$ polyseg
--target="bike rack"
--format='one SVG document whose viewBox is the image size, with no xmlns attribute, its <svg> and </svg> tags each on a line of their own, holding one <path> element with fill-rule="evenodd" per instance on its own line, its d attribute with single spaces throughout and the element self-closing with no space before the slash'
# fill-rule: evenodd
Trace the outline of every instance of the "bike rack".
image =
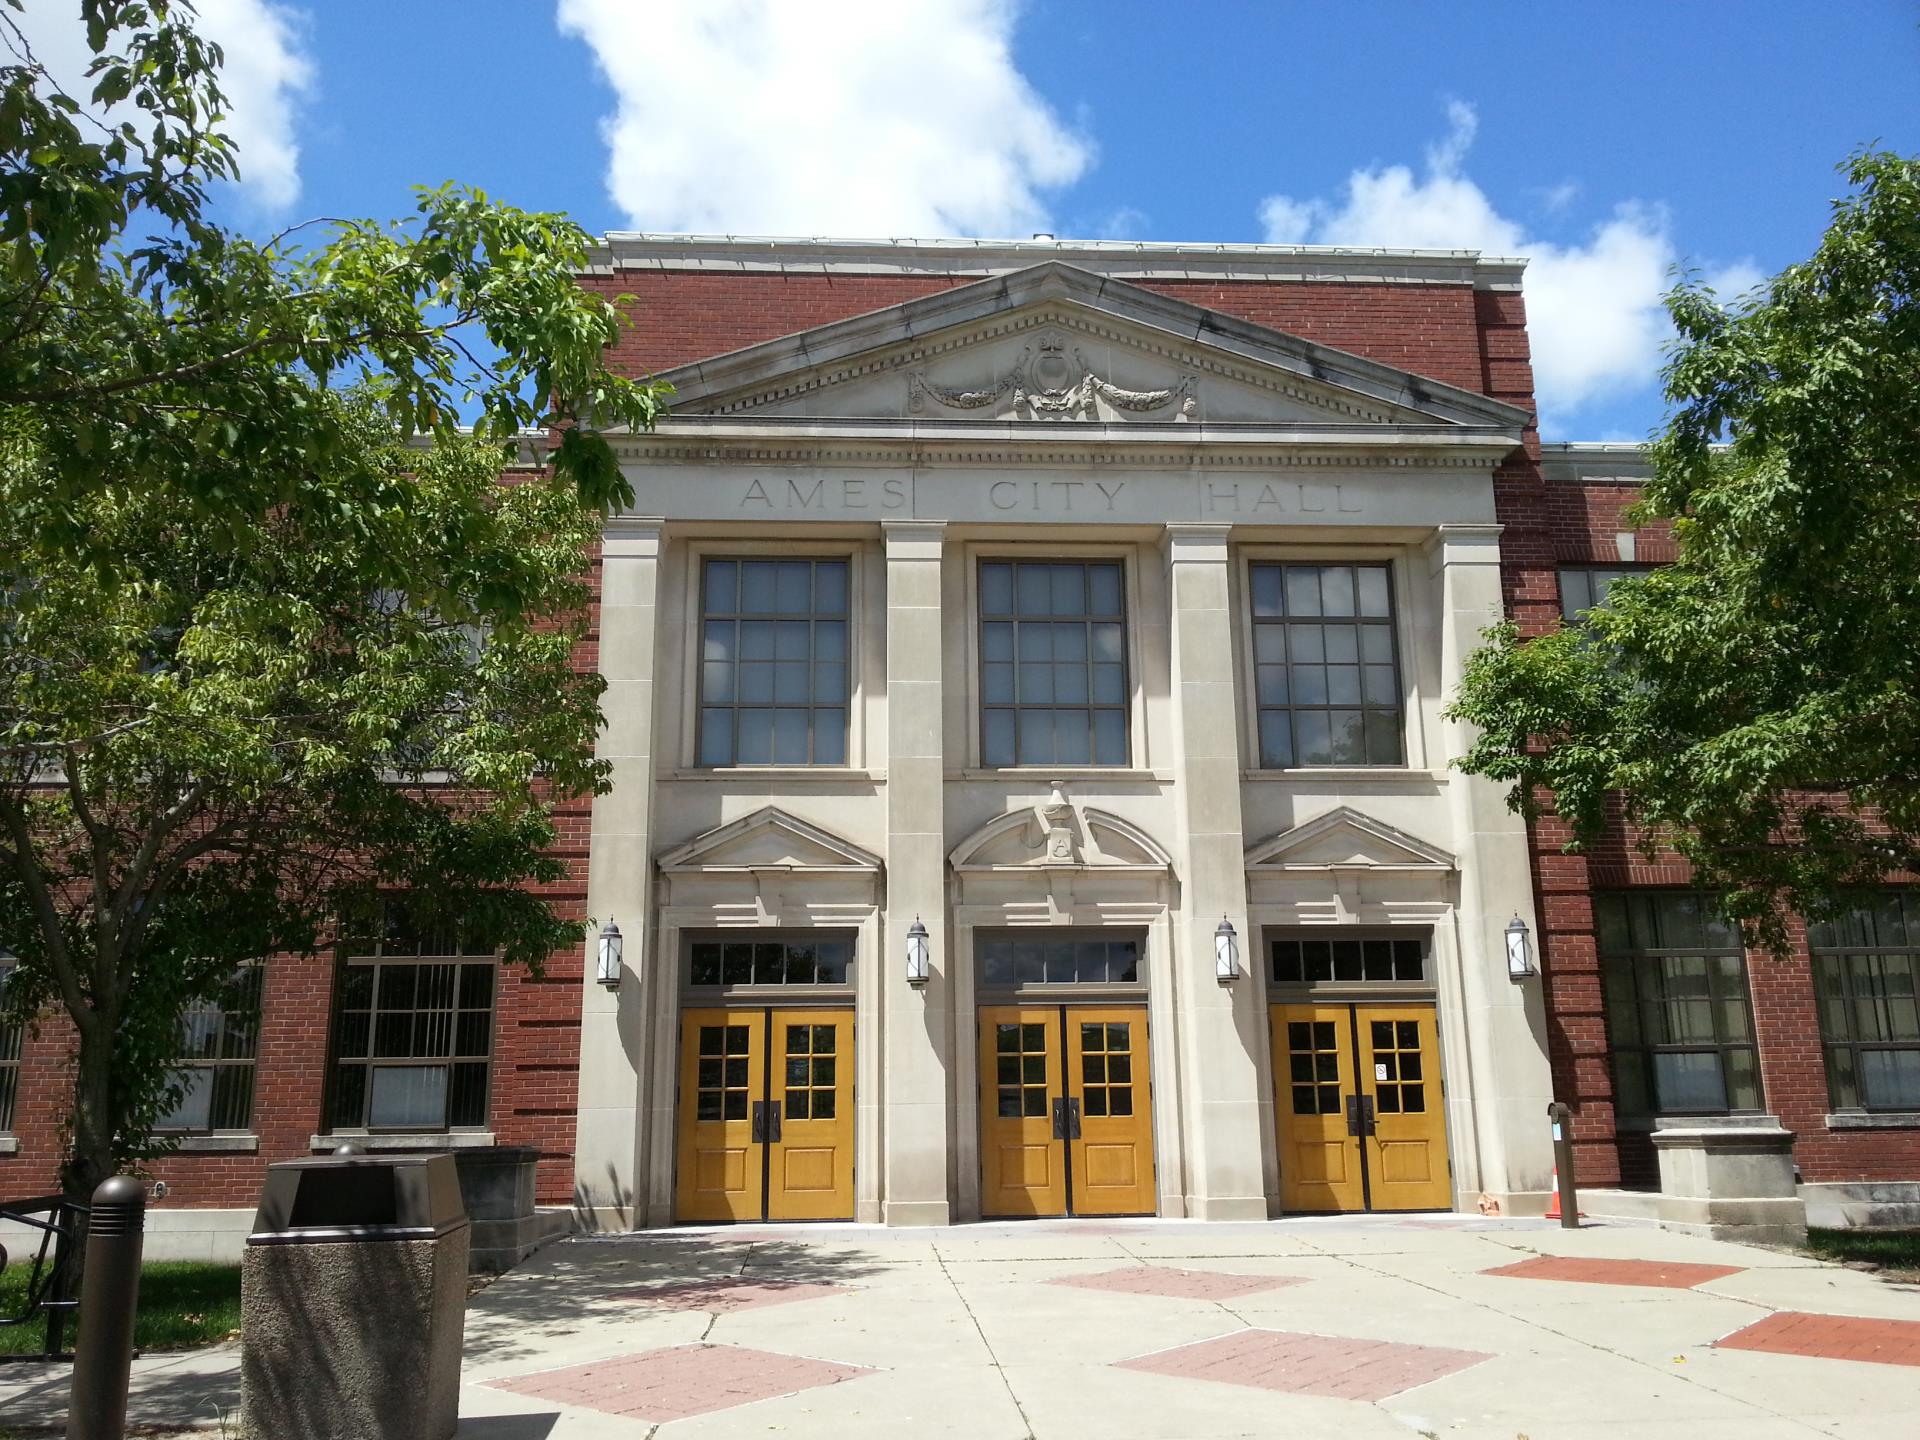
<svg viewBox="0 0 1920 1440">
<path fill-rule="evenodd" d="M 0 1221 L 9 1221 L 41 1232 L 26 1290 L 25 1306 L 17 1316 L 0 1316 L 0 1329 L 30 1324 L 37 1318 L 45 1320 L 45 1339 L 41 1354 L 0 1355 L 0 1362 L 72 1362 L 73 1354 L 65 1345 L 67 1323 L 79 1304 L 70 1284 L 81 1219 L 89 1209 L 57 1195 L 17 1201 L 0 1201 Z M 4 1247 L 0 1247 L 0 1273 L 6 1269 L 8 1259 Z"/>
</svg>

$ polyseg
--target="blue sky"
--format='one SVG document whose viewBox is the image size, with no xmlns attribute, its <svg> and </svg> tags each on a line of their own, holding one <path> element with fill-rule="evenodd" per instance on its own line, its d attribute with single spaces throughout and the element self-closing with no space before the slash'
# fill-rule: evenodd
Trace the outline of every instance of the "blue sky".
<svg viewBox="0 0 1920 1440">
<path fill-rule="evenodd" d="M 203 27 L 225 42 L 246 184 L 221 202 L 228 219 L 258 231 L 311 215 L 400 215 L 412 184 L 458 178 L 521 206 L 568 210 L 590 229 L 724 230 L 738 233 L 1029 234 L 1150 240 L 1307 242 L 1460 247 L 1530 255 L 1529 300 L 1547 438 L 1639 438 L 1659 421 L 1660 291 L 1673 264 L 1693 265 L 1734 290 L 1809 253 L 1841 188 L 1834 166 L 1865 142 L 1920 152 L 1920 6 L 1905 0 L 1716 4 L 1326 4 L 1004 3 L 1000 0 L 703 0 L 666 7 L 646 0 L 327 0 L 202 0 Z M 51 60 L 76 28 L 73 0 L 29 0 L 30 32 Z"/>
</svg>

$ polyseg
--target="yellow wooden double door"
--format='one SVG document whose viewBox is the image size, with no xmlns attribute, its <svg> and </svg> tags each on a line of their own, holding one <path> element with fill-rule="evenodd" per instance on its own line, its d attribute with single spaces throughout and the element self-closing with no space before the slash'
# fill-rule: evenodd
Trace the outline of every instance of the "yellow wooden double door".
<svg viewBox="0 0 1920 1440">
<path fill-rule="evenodd" d="M 989 1217 L 1152 1214 L 1155 1209 L 1149 1069 L 1145 1007 L 1035 1004 L 985 1007 L 979 1011 L 982 1214 Z"/>
<path fill-rule="evenodd" d="M 682 1017 L 678 1111 L 677 1218 L 682 1221 L 799 1220 L 851 1219 L 854 1208 L 853 1015 L 848 1009 L 686 1009 Z"/>
<path fill-rule="evenodd" d="M 1282 1205 L 1288 1211 L 1426 1210 L 1451 1208 L 1452 1198 L 1440 1080 L 1436 1017 L 1433 1005 L 1279 1004 L 1270 1009 Z"/>
</svg>

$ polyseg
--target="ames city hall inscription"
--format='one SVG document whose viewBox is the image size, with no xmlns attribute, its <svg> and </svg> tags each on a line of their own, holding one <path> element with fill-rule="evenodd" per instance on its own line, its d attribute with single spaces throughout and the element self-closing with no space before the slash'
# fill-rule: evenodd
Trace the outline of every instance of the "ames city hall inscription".
<svg viewBox="0 0 1920 1440">
<path fill-rule="evenodd" d="M 1148 479 L 976 479 L 989 509 L 1005 515 L 1084 516 L 1090 518 L 1120 514 L 1176 514 L 1195 501 L 1202 516 L 1234 516 L 1252 520 L 1289 515 L 1356 514 L 1363 509 L 1359 497 L 1342 484 L 1251 480 L 1228 481 L 1167 476 Z M 747 513 L 907 513 L 915 496 L 909 478 L 901 475 L 867 476 L 852 474 L 837 476 L 756 476 L 743 482 L 736 508 Z M 968 489 L 975 477 L 953 477 Z"/>
</svg>

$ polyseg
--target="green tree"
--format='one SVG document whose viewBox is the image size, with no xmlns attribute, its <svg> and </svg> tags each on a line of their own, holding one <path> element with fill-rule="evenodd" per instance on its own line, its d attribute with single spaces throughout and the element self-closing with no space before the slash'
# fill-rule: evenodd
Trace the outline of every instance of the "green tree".
<svg viewBox="0 0 1920 1440">
<path fill-rule="evenodd" d="M 1677 561 L 1614 587 L 1581 626 L 1527 639 L 1506 624 L 1470 659 L 1451 711 L 1483 730 L 1461 768 L 1512 783 L 1511 804 L 1531 815 L 1548 799 L 1583 845 L 1605 832 L 1611 806 L 1652 845 L 1672 845 L 1754 936 L 1777 951 L 1785 947 L 1784 909 L 1821 915 L 1894 870 L 1920 870 L 1920 398 L 1920 160 L 1866 151 L 1843 167 L 1850 183 L 1815 254 L 1729 307 L 1696 281 L 1681 283 L 1666 302 L 1679 335 L 1664 375 L 1671 419 L 1650 449 L 1654 470 L 1637 518 L 1672 523 Z"/>
<path fill-rule="evenodd" d="M 84 105 L 63 93 L 27 49 L 5 1 L 0 10 L 0 400 L 0 939 L 20 957 L 5 1003 L 14 1016 L 62 1013 L 74 1032 L 67 1192 L 81 1195 L 117 1167 L 166 1147 L 149 1132 L 174 1095 L 175 1019 L 184 1004 L 217 995 L 237 961 L 318 944 L 342 925 L 372 920 L 381 894 L 406 890 L 424 923 L 455 922 L 528 965 L 581 935 L 526 887 L 554 878 L 552 807 L 603 783 L 592 753 L 600 682 L 570 665 L 588 598 L 579 577 L 604 510 L 631 499 L 603 430 L 652 426 L 661 391 L 605 369 L 617 312 L 576 285 L 589 237 L 563 217 L 525 213 L 450 187 L 423 193 L 408 223 L 319 222 L 255 243 L 208 219 L 208 188 L 234 173 L 233 151 L 219 132 L 218 52 L 195 36 L 187 5 L 86 0 L 93 91 Z M 558 433 L 549 467 L 501 476 L 514 436 L 529 428 Z"/>
</svg>

